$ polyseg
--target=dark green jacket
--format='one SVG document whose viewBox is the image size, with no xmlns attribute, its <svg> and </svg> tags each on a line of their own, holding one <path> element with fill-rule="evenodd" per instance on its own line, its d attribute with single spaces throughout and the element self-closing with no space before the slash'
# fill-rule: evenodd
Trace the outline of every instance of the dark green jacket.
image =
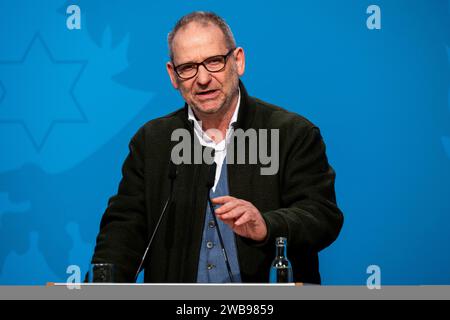
<svg viewBox="0 0 450 320">
<path fill-rule="evenodd" d="M 275 237 L 282 236 L 288 237 L 288 257 L 292 263 L 295 282 L 320 283 L 318 252 L 328 246 L 337 238 L 343 223 L 343 216 L 336 204 L 334 187 L 335 173 L 328 163 L 323 142 L 319 129 L 303 117 L 249 96 L 241 82 L 241 102 L 236 128 L 249 129 L 280 129 L 279 172 L 274 175 L 260 175 L 261 164 L 228 164 L 228 175 L 230 195 L 251 202 L 262 213 L 268 228 L 268 239 L 260 244 L 236 235 L 239 264 L 243 282 L 268 282 L 270 265 L 275 255 Z M 139 130 L 130 142 L 130 152 L 123 166 L 123 175 L 117 195 L 112 197 L 102 219 L 94 255 L 93 262 L 110 262 L 116 266 L 115 280 L 119 282 L 132 282 L 151 233 L 154 229 L 170 190 L 170 182 L 168 176 L 170 153 L 175 142 L 171 142 L 171 133 L 178 128 L 187 128 L 195 138 L 192 125 L 187 116 L 187 106 L 167 116 L 150 121 Z M 145 282 L 195 282 L 207 201 L 206 183 L 208 171 L 207 164 L 180 164 L 174 186 L 174 201 L 162 222 L 150 250 L 145 265 Z"/>
</svg>

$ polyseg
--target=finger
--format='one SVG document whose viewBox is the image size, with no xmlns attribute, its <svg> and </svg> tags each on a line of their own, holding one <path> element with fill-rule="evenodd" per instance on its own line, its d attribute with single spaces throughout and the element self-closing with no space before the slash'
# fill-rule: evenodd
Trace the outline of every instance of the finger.
<svg viewBox="0 0 450 320">
<path fill-rule="evenodd" d="M 229 196 L 220 196 L 222 197 L 217 197 L 210 200 L 214 203 L 212 204 L 223 204 L 230 201 L 236 200 L 236 198 Z"/>
<path fill-rule="evenodd" d="M 228 212 L 236 207 L 240 204 L 240 201 L 238 200 L 234 200 L 229 202 L 228 202 L 219 207 L 220 208 L 215 209 L 215 212 L 218 214 L 222 214 Z"/>
<path fill-rule="evenodd" d="M 243 206 L 239 206 L 224 214 L 220 215 L 218 215 L 219 218 L 223 220 L 230 219 L 237 219 L 247 211 L 247 208 Z"/>
<path fill-rule="evenodd" d="M 252 218 L 250 214 L 244 214 L 234 222 L 234 226 L 237 227 L 241 226 L 252 221 Z"/>
<path fill-rule="evenodd" d="M 231 229 L 233 229 L 234 223 L 235 220 L 233 219 L 228 219 L 224 220 L 220 220 L 224 223 Z"/>
</svg>

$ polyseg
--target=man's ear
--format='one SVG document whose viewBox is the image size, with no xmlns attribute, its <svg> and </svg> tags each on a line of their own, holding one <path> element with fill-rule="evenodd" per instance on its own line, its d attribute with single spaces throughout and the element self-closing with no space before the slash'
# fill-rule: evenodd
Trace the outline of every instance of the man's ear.
<svg viewBox="0 0 450 320">
<path fill-rule="evenodd" d="M 177 75 L 175 73 L 174 67 L 172 63 L 170 61 L 166 63 L 166 68 L 170 78 L 170 80 L 172 84 L 175 89 L 178 89 Z"/>
<path fill-rule="evenodd" d="M 244 74 L 245 70 L 245 54 L 243 48 L 239 47 L 236 49 L 235 56 L 237 68 L 238 75 L 241 76 Z"/>
</svg>

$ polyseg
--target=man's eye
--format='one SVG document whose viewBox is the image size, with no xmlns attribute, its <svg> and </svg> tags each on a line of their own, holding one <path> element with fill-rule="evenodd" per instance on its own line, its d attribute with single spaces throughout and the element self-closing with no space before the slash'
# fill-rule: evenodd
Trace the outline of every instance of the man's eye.
<svg viewBox="0 0 450 320">
<path fill-rule="evenodd" d="M 178 69 L 179 72 L 187 72 L 191 71 L 195 69 L 195 66 L 193 65 L 183 65 L 185 66 L 180 66 Z"/>
<path fill-rule="evenodd" d="M 220 64 L 222 63 L 222 59 L 220 57 L 218 58 L 212 58 L 209 60 L 207 62 L 208 65 L 215 65 Z"/>
</svg>

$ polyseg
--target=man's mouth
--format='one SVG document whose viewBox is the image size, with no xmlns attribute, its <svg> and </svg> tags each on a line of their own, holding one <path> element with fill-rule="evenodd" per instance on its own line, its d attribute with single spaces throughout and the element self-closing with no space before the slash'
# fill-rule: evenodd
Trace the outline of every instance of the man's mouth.
<svg viewBox="0 0 450 320">
<path fill-rule="evenodd" d="M 197 92 L 196 94 L 199 98 L 203 100 L 215 98 L 217 97 L 220 91 L 216 89 L 212 89 L 214 90 L 208 90 Z"/>
</svg>

